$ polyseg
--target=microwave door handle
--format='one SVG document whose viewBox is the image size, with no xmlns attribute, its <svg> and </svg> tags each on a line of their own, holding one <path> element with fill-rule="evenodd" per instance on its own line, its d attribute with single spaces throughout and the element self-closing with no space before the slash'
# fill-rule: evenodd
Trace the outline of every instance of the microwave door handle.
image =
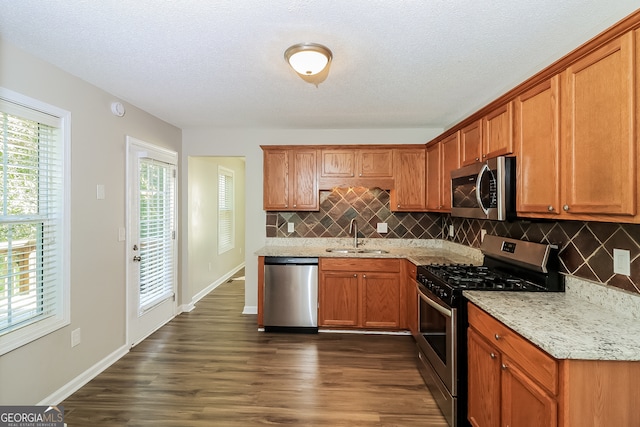
<svg viewBox="0 0 640 427">
<path fill-rule="evenodd" d="M 476 196 L 478 205 L 483 211 L 486 216 L 488 213 L 488 208 L 485 207 L 482 202 L 481 194 L 480 189 L 483 175 L 490 170 L 487 164 L 485 163 L 482 167 L 478 174 L 477 178 L 476 187 Z"/>
<path fill-rule="evenodd" d="M 450 318 L 452 317 L 452 311 L 445 308 L 436 303 L 432 300 L 426 295 L 418 288 L 417 287 L 418 293 L 419 293 L 422 300 L 430 306 L 442 314 Z"/>
</svg>

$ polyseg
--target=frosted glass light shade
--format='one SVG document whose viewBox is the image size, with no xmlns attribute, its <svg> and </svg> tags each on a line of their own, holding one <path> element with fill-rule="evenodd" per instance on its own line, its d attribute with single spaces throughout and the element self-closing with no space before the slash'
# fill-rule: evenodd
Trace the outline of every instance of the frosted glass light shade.
<svg viewBox="0 0 640 427">
<path fill-rule="evenodd" d="M 311 76 L 319 73 L 324 70 L 327 65 L 332 58 L 332 52 L 327 48 L 319 44 L 311 43 L 302 43 L 290 47 L 285 52 L 285 58 L 292 68 L 300 75 Z"/>
</svg>

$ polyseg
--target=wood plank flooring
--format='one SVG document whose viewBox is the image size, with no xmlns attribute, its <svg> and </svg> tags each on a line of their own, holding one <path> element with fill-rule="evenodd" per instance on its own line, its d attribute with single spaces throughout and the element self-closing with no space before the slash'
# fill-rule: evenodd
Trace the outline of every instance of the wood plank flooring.
<svg viewBox="0 0 640 427">
<path fill-rule="evenodd" d="M 242 315 L 244 300 L 244 281 L 235 280 L 222 285 L 200 301 L 192 313 L 183 313 L 134 348 L 124 357 L 63 402 L 68 427 L 84 426 L 253 426 L 276 425 L 301 426 L 420 426 L 447 427 L 446 423 L 425 386 L 416 367 L 414 341 L 410 336 L 368 335 L 325 333 L 314 335 L 257 332 L 256 315 Z"/>
</svg>

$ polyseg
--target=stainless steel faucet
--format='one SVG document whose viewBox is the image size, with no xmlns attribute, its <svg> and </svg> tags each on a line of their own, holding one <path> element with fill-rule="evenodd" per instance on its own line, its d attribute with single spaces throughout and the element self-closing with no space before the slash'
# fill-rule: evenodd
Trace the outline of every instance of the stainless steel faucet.
<svg viewBox="0 0 640 427">
<path fill-rule="evenodd" d="M 349 233 L 350 235 L 353 231 L 354 237 L 354 248 L 358 249 L 358 228 L 357 223 L 355 218 L 353 218 L 350 222 L 349 229 Z"/>
</svg>

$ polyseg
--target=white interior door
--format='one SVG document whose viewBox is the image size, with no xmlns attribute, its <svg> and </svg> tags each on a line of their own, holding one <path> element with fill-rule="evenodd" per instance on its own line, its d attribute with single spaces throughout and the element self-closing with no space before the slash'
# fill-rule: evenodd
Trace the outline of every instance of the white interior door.
<svg viewBox="0 0 640 427">
<path fill-rule="evenodd" d="M 128 247 L 127 278 L 128 344 L 133 346 L 140 342 L 175 316 L 177 312 L 176 295 L 177 291 L 176 196 L 176 175 L 177 153 L 154 146 L 127 136 L 128 190 Z"/>
</svg>

